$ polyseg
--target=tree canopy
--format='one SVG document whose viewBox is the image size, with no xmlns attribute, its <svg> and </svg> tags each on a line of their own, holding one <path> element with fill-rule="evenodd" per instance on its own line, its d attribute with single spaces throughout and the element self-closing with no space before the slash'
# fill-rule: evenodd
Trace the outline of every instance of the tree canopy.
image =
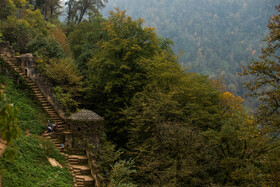
<svg viewBox="0 0 280 187">
<path fill-rule="evenodd" d="M 252 79 L 244 84 L 252 92 L 251 95 L 255 95 L 262 103 L 257 114 L 257 118 L 260 124 L 265 125 L 270 125 L 274 126 L 279 127 L 279 123 L 280 119 L 279 117 L 280 101 L 279 102 L 280 97 L 279 93 L 280 93 L 279 87 L 280 81 L 279 74 L 280 76 L 280 58 L 279 54 L 280 40 L 280 17 L 279 13 L 278 14 L 271 17 L 267 26 L 269 30 L 269 35 L 263 40 L 267 43 L 267 47 L 262 49 L 262 54 L 259 60 L 251 62 L 248 67 L 243 67 L 243 71 L 242 75 L 245 76 L 251 75 Z M 276 8 L 280 13 L 280 6 L 276 6 Z"/>
</svg>

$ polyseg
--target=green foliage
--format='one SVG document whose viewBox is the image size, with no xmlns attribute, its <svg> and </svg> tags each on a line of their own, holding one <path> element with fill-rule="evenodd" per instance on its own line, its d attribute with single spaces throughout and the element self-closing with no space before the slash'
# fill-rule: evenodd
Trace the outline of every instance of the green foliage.
<svg viewBox="0 0 280 187">
<path fill-rule="evenodd" d="M 16 7 L 12 0 L 2 0 L 0 3 L 0 20 L 4 20 L 8 18 L 7 17 L 13 14 L 15 14 L 16 8 Z"/>
<path fill-rule="evenodd" d="M 48 59 L 52 58 L 52 59 L 65 57 L 64 56 L 64 53 L 62 49 L 58 43 L 57 44 L 56 40 L 50 37 L 45 37 L 44 35 L 40 34 L 35 39 L 28 43 L 27 47 L 26 45 L 27 51 L 39 56 L 43 57 L 47 57 Z"/>
<path fill-rule="evenodd" d="M 54 96 L 57 101 L 66 112 L 67 113 L 76 111 L 77 108 L 79 104 L 80 103 L 76 101 L 76 98 L 82 94 L 84 92 L 83 85 L 82 77 L 79 72 L 77 67 L 71 58 L 66 58 L 62 59 L 51 59 L 47 62 L 43 61 L 44 62 L 40 62 L 40 66 L 43 67 L 43 73 L 45 73 L 49 79 L 53 82 L 54 86 L 55 86 L 53 92 Z"/>
<path fill-rule="evenodd" d="M 147 61 L 148 75 L 150 82 L 145 86 L 143 91 L 135 94 L 131 101 L 131 105 L 122 111 L 130 123 L 126 130 L 129 132 L 128 151 L 126 154 L 136 159 L 137 170 L 136 179 L 140 184 L 145 185 L 151 184 L 172 186 L 182 186 L 186 184 L 195 185 L 207 185 L 212 179 L 206 171 L 214 165 L 213 161 L 215 160 L 210 154 L 207 143 L 200 134 L 201 130 L 214 129 L 220 129 L 221 121 L 220 122 L 221 115 L 219 94 L 210 84 L 209 80 L 205 77 L 200 75 L 183 72 L 174 57 L 167 52 L 162 51 L 162 53 Z"/>
<path fill-rule="evenodd" d="M 33 6 L 36 11 L 37 9 L 41 11 L 41 13 L 44 17 L 46 19 L 52 19 L 56 17 L 61 14 L 61 10 L 59 9 L 63 8 L 61 6 L 61 0 L 43 0 L 45 1 L 39 0 L 30 0 L 29 3 Z"/>
<path fill-rule="evenodd" d="M 66 59 L 52 60 L 52 58 L 48 64 L 46 64 L 45 73 L 53 82 L 55 85 L 59 85 L 62 89 L 75 96 L 78 96 L 83 90 L 82 86 L 83 84 L 82 80 L 82 76 L 80 75 L 76 65 L 75 64 L 72 59 L 68 58 L 64 58 Z"/>
<path fill-rule="evenodd" d="M 18 127 L 18 117 L 17 119 L 18 114 L 18 110 L 13 104 L 9 104 L 5 94 L 3 94 L 3 91 L 1 87 L 0 92 L 0 124 L 1 138 L 3 138 L 7 142 L 9 146 L 15 138 L 16 139 L 19 136 L 20 132 L 19 128 Z"/>
<path fill-rule="evenodd" d="M 133 169 L 134 165 L 134 162 L 131 160 L 127 161 L 121 160 L 117 162 L 112 166 L 112 169 L 110 177 L 110 182 L 108 185 L 108 186 L 121 187 L 134 187 L 138 186 L 134 184 L 130 181 L 132 181 L 131 177 L 128 177 L 132 174 L 137 172 Z"/>
<path fill-rule="evenodd" d="M 21 132 L 18 126 L 18 110 L 13 104 L 9 104 L 9 103 L 5 93 L 4 95 L 4 85 L 1 84 L 0 91 L 0 132 L 1 139 L 2 139 L 7 142 L 7 145 L 10 146 L 7 150 L 6 158 L 12 161 L 17 153 L 17 148 L 13 143 L 14 140 L 19 137 L 19 136 Z"/>
<path fill-rule="evenodd" d="M 220 131 L 210 130 L 204 133 L 207 138 L 207 140 L 212 148 L 213 153 L 218 159 L 218 166 L 219 170 L 216 170 L 216 174 L 213 175 L 215 181 L 231 186 L 250 185 L 274 185 L 279 183 L 275 177 L 274 172 L 279 174 L 279 163 L 275 163 L 273 160 L 274 154 L 278 155 L 280 152 L 280 140 L 271 135 L 272 129 L 268 128 L 259 128 L 252 118 L 247 115 L 244 111 L 239 111 L 225 116 L 222 128 Z M 270 162 L 274 162 L 275 166 L 271 167 Z M 268 168 L 274 169 L 273 171 Z"/>
<path fill-rule="evenodd" d="M 0 31 L 0 42 L 3 42 L 3 35 Z"/>
<path fill-rule="evenodd" d="M 39 10 L 31 11 L 33 10 L 27 9 L 23 12 L 24 17 L 22 19 L 26 20 L 29 24 L 30 25 L 30 29 L 35 33 L 35 37 L 36 36 L 40 34 L 47 35 L 48 27 L 52 26 L 51 25 L 45 21 L 41 14 Z"/>
<path fill-rule="evenodd" d="M 60 154 L 55 145 L 50 139 L 46 138 L 42 138 L 40 139 L 41 143 L 40 146 L 43 148 L 44 154 L 47 157 L 56 159 L 59 163 L 65 165 L 66 163 L 65 157 L 61 154 Z"/>
<path fill-rule="evenodd" d="M 167 37 L 173 40 L 175 44 L 174 49 L 181 56 L 180 63 L 185 67 L 189 67 L 193 71 L 209 75 L 212 77 L 222 75 L 226 82 L 227 89 L 232 92 L 236 90 L 237 96 L 246 93 L 241 82 L 246 80 L 239 77 L 236 73 L 241 71 L 240 66 L 245 64 L 253 58 L 256 58 L 260 53 L 260 47 L 263 46 L 262 39 L 267 31 L 264 26 L 274 10 L 274 5 L 280 4 L 278 0 L 240 0 L 236 1 L 230 0 L 202 0 L 198 1 L 192 0 L 163 0 L 159 1 L 151 0 L 132 0 L 110 0 L 102 13 L 107 16 L 109 11 L 118 6 L 122 10 L 127 10 L 127 14 L 135 19 L 144 18 L 147 26 L 151 26 L 157 28 L 157 33 L 164 37 Z"/>
<path fill-rule="evenodd" d="M 61 163 L 65 163 L 65 158 L 60 154 L 56 148 L 45 150 L 43 141 L 37 136 L 20 137 L 15 143 L 17 146 L 21 157 L 15 158 L 14 162 L 10 162 L 2 157 L 0 161 L 1 172 L 2 176 L 2 182 L 3 186 L 11 187 L 24 186 L 29 187 L 34 186 L 62 186 L 60 187 L 72 186 L 72 177 L 67 168 L 52 167 L 48 162 L 47 157 L 50 156 L 56 160 Z"/>
<path fill-rule="evenodd" d="M 81 0 L 67 0 L 65 4 L 66 6 L 67 4 L 66 12 L 67 10 L 67 23 L 68 27 L 70 24 L 79 24 L 86 16 L 97 15 L 99 14 L 99 9 L 103 8 L 108 0 L 85 0 L 87 1 Z"/>
<path fill-rule="evenodd" d="M 16 50 L 23 53 L 24 52 L 26 52 L 26 45 L 31 41 L 34 34 L 30 28 L 30 27 L 29 23 L 25 20 L 20 20 L 18 19 L 14 16 L 9 16 L 7 20 L 3 23 L 1 24 L 1 28 L 0 28 L 5 40 L 10 42 L 14 48 Z M 23 36 L 24 34 L 24 38 Z"/>
<path fill-rule="evenodd" d="M 61 88 L 58 86 L 54 88 L 54 97 L 56 100 L 60 105 L 67 113 L 71 112 L 75 112 L 75 111 L 79 105 L 79 103 L 73 99 L 73 95 L 70 95 L 72 94 L 65 92 L 67 93 L 63 92 L 62 88 Z"/>
<path fill-rule="evenodd" d="M 88 68 L 87 67 L 87 63 L 93 56 L 96 52 L 97 48 L 96 43 L 105 37 L 105 33 L 102 29 L 101 23 L 105 22 L 105 19 L 99 16 L 93 16 L 95 17 L 90 17 L 90 19 L 82 22 L 76 26 L 74 28 L 72 32 L 70 32 L 69 37 L 69 41 L 71 46 L 71 50 L 76 63 L 78 65 L 79 69 L 82 73 L 86 74 Z M 83 37 L 80 36 L 82 35 Z"/>
<path fill-rule="evenodd" d="M 94 148 L 95 151 L 96 149 L 97 164 L 101 170 L 103 178 L 104 178 L 103 182 L 104 182 L 106 186 L 130 187 L 134 187 L 137 186 L 132 183 L 132 174 L 136 173 L 136 172 L 133 160 L 120 160 L 120 158 L 123 153 L 121 150 L 116 150 L 116 145 L 111 142 L 107 139 L 106 135 L 104 134 L 101 140 L 101 144 L 98 148 Z"/>
<path fill-rule="evenodd" d="M 34 99 L 31 99 L 26 93 L 19 89 L 18 88 L 16 84 L 14 84 L 12 80 L 2 75 L 0 77 L 0 82 L 6 86 L 5 92 L 8 96 L 8 101 L 12 102 L 17 107 L 19 111 L 18 120 L 18 125 L 23 131 L 30 130 L 30 133 L 35 134 L 42 134 L 44 131 L 45 127 L 43 123 L 40 121 L 47 121 L 47 119 L 46 114 L 44 114 L 41 108 L 42 107 L 39 107 L 38 103 L 34 102 Z M 40 115 L 41 119 L 38 119 L 38 115 Z"/>
<path fill-rule="evenodd" d="M 122 153 L 122 151 L 120 150 L 116 150 L 116 145 L 109 141 L 105 135 L 104 134 L 102 138 L 102 143 L 101 145 L 98 149 L 98 154 L 97 163 L 101 170 L 105 178 L 109 178 L 111 170 L 111 166 L 115 164 L 117 160 L 119 160 Z"/>
<path fill-rule="evenodd" d="M 46 35 L 47 33 L 47 24 L 40 14 L 40 11 L 32 11 L 28 9 L 20 10 L 17 11 L 21 13 L 20 19 L 15 15 L 8 16 L 7 19 L 0 22 L 0 31 L 1 31 L 3 35 L 5 40 L 10 42 L 14 49 L 22 53 L 27 52 L 26 47 L 29 42 L 33 40 L 37 35 L 41 34 Z"/>
<path fill-rule="evenodd" d="M 147 80 L 146 74 L 147 74 L 145 59 L 150 58 L 159 50 L 157 36 L 152 28 L 143 28 L 142 26 L 143 20 L 133 21 L 131 17 L 127 17 L 124 12 L 118 10 L 115 12 L 111 12 L 111 15 L 108 20 L 102 24 L 104 30 L 107 34 L 106 38 L 101 39 L 97 44 L 97 49 L 93 57 L 88 64 L 89 69 L 88 78 L 89 83 L 87 93 L 88 98 L 93 102 L 92 105 L 96 107 L 98 113 L 104 116 L 108 123 L 106 126 L 110 137 L 121 138 L 122 136 L 125 140 L 126 135 L 123 131 L 121 136 L 115 136 L 117 132 L 119 133 L 124 130 L 124 124 L 119 121 L 121 117 L 120 110 L 130 103 L 130 100 L 136 92 L 141 91 Z"/>
<path fill-rule="evenodd" d="M 279 87 L 280 83 L 279 75 L 280 71 L 280 60 L 279 51 L 280 43 L 279 45 L 280 37 L 280 13 L 280 6 L 276 7 L 278 11 L 278 15 L 272 16 L 267 26 L 270 32 L 265 40 L 267 43 L 267 47 L 262 50 L 262 55 L 260 56 L 260 60 L 251 62 L 248 67 L 243 67 L 243 71 L 242 75 L 245 76 L 251 75 L 253 78 L 245 83 L 245 86 L 251 91 L 251 95 L 256 96 L 263 104 L 259 109 L 257 113 L 257 119 L 261 125 L 269 125 L 279 127 L 279 120 L 280 122 L 279 113 L 280 104 L 279 103 L 280 91 Z"/>
</svg>

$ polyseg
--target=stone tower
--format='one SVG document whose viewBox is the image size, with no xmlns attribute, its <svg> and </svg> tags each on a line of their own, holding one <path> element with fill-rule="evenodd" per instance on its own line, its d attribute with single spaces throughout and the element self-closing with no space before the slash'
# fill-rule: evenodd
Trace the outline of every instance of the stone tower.
<svg viewBox="0 0 280 187">
<path fill-rule="evenodd" d="M 104 122 L 103 118 L 99 116 L 99 115 L 92 111 L 83 109 L 81 111 L 71 114 L 67 119 L 63 138 L 66 150 L 72 153 L 78 154 L 81 153 L 85 153 L 85 148 L 86 148 L 88 144 L 94 145 L 98 145 L 100 143 L 100 139 L 103 133 L 104 129 Z"/>
</svg>

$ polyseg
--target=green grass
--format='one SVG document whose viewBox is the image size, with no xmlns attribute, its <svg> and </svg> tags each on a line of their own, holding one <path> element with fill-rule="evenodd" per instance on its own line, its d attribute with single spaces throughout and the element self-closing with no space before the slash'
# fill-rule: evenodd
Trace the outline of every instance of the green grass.
<svg viewBox="0 0 280 187">
<path fill-rule="evenodd" d="M 0 83 L 6 85 L 5 90 L 5 92 L 8 97 L 9 102 L 14 104 L 19 110 L 19 117 L 18 115 L 19 123 L 18 122 L 19 126 L 25 132 L 28 128 L 30 131 L 30 133 L 34 134 L 38 134 L 38 135 L 43 133 L 45 129 L 45 127 L 44 123 L 46 123 L 48 118 L 46 114 L 45 114 L 37 101 L 33 98 L 32 99 L 32 95 L 28 94 L 28 91 L 24 91 L 19 89 L 19 85 L 15 84 L 12 79 L 8 78 L 4 75 L 0 75 Z"/>
<path fill-rule="evenodd" d="M 6 187 L 36 187 L 43 186 L 60 187 L 73 186 L 72 177 L 68 169 L 66 168 L 53 167 L 48 163 L 47 157 L 54 158 L 61 164 L 65 164 L 65 157 L 59 153 L 54 144 L 45 138 L 43 139 L 38 136 L 44 132 L 45 128 L 44 122 L 45 124 L 48 118 L 41 108 L 39 102 L 35 99 L 30 90 L 26 89 L 26 85 L 18 85 L 11 79 L 3 75 L 0 75 L 0 85 L 5 84 L 5 92 L 8 97 L 9 102 L 14 104 L 19 109 L 18 124 L 22 131 L 25 132 L 28 128 L 31 133 L 36 135 L 26 136 L 22 136 L 14 141 L 18 151 L 18 155 L 12 163 L 6 156 L 9 152 L 9 146 L 0 159 L 0 167 L 2 178 L 2 185 Z"/>
<path fill-rule="evenodd" d="M 72 186 L 72 177 L 67 168 L 52 167 L 48 162 L 47 157 L 50 157 L 55 159 L 62 164 L 65 164 L 65 160 L 64 156 L 60 154 L 53 144 L 53 143 L 47 141 L 36 135 L 29 136 L 22 136 L 14 142 L 18 148 L 19 154 L 12 163 L 5 158 L 5 152 L 0 161 L 0 166 L 2 174 L 2 182 L 3 186 L 8 187 L 29 187 L 50 186 L 52 187 L 57 186 L 61 187 Z"/>
</svg>

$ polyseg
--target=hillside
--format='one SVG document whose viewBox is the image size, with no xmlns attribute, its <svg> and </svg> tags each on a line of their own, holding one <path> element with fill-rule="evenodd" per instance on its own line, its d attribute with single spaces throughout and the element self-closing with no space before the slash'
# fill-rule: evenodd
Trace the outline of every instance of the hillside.
<svg viewBox="0 0 280 187">
<path fill-rule="evenodd" d="M 45 131 L 45 124 L 48 118 L 46 114 L 44 113 L 36 100 L 34 100 L 34 96 L 29 94 L 30 92 L 23 84 L 20 88 L 25 88 L 25 90 L 20 89 L 18 84 L 14 83 L 12 79 L 0 74 L 0 83 L 5 85 L 5 93 L 7 94 L 9 102 L 14 104 L 19 109 L 18 124 L 23 134 L 13 142 L 16 147 L 17 151 L 15 158 L 12 162 L 8 156 L 11 147 L 7 147 L 7 148 L 0 160 L 0 166 L 2 177 L 2 185 L 6 187 L 11 187 L 24 186 L 28 187 L 35 186 L 33 187 L 42 186 L 72 186 L 72 177 L 68 169 L 64 167 L 63 169 L 51 166 L 47 159 L 49 157 L 54 158 L 62 164 L 66 165 L 64 156 L 60 154 L 54 144 L 50 141 L 39 136 Z M 33 135 L 26 136 L 26 131 L 27 131 Z"/>
<path fill-rule="evenodd" d="M 11 75 L 19 82 L 14 83 L 5 77 L 1 78 L 0 87 L 0 136 L 11 145 L 16 145 L 21 156 L 15 158 L 14 163 L 8 160 L 16 149 L 7 149 L 0 163 L 5 185 L 16 186 L 23 180 L 30 186 L 68 186 L 72 184 L 71 177 L 66 169 L 51 168 L 45 157 L 53 157 L 64 165 L 64 159 L 51 144 L 36 135 L 25 136 L 28 129 L 34 134 L 41 134 L 47 118 L 33 100 L 35 96 L 53 121 L 59 125 L 57 132 L 43 133 L 46 137 L 51 138 L 57 147 L 65 149 L 65 156 L 73 178 L 74 185 L 82 187 L 97 184 L 101 186 L 219 186 L 279 186 L 280 166 L 280 140 L 278 136 L 280 120 L 280 56 L 280 6 L 277 1 L 259 0 L 200 0 L 184 0 L 167 1 L 145 0 L 126 1 L 112 0 L 110 5 L 120 3 L 127 12 L 116 8 L 106 18 L 99 13 L 108 0 L 66 0 L 67 20 L 62 24 L 58 19 L 60 12 L 59 0 L 46 1 L 0 0 L 0 44 L 0 55 L 16 74 Z M 240 74 L 249 93 L 263 104 L 256 107 L 254 114 L 243 107 L 244 99 L 241 87 L 242 79 L 236 75 L 241 65 L 246 63 Z M 16 109 L 9 103 L 16 103 L 20 110 L 18 127 Z M 7 101 L 3 93 L 5 89 L 11 99 Z M 20 128 L 24 135 L 16 139 Z M 261 58 L 251 62 L 250 58 L 256 58 L 261 54 Z M 139 15 L 147 20 L 135 19 Z M 30 94 L 29 86 L 34 92 L 34 96 Z M 3 74 L 7 72 L 6 68 L 1 68 Z M 173 47 L 171 38 L 176 43 Z M 182 55 L 180 60 L 176 54 Z"/>
<path fill-rule="evenodd" d="M 128 15 L 133 17 L 134 19 L 141 18 L 145 19 L 145 25 L 153 27 L 157 29 L 157 33 L 164 37 L 170 38 L 174 43 L 174 47 L 175 51 L 181 58 L 179 63 L 184 67 L 190 68 L 190 71 L 206 74 L 212 77 L 217 77 L 221 76 L 225 79 L 228 90 L 234 93 L 242 96 L 244 93 L 242 82 L 245 81 L 236 74 L 241 71 L 240 65 L 247 65 L 252 58 L 256 59 L 260 55 L 261 49 L 265 45 L 262 41 L 269 30 L 265 27 L 270 16 L 277 13 L 274 7 L 279 1 L 275 0 L 213 0 L 176 0 L 172 1 L 164 0 L 159 1 L 151 0 L 110 0 L 103 11 L 103 15 L 108 15 L 109 11 L 114 9 L 114 7 L 118 7 L 122 10 L 126 10 Z"/>
</svg>

